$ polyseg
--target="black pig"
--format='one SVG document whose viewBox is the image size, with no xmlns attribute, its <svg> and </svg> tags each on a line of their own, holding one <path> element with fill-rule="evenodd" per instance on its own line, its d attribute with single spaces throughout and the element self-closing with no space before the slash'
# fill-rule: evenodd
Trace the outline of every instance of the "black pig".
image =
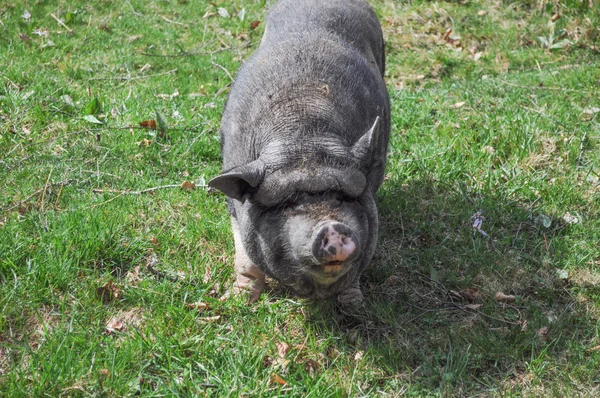
<svg viewBox="0 0 600 398">
<path fill-rule="evenodd" d="M 341 303 L 361 301 L 363 297 L 359 287 L 359 277 L 371 260 L 376 246 L 378 231 L 378 216 L 374 196 L 384 177 L 390 126 L 389 98 L 383 78 L 385 61 L 383 37 L 378 19 L 369 5 L 363 0 L 282 0 L 273 6 L 267 17 L 264 35 L 258 49 L 242 66 L 228 96 L 221 124 L 223 172 L 208 184 L 227 195 L 235 243 L 236 290 L 250 289 L 252 301 L 257 299 L 264 287 L 265 274 L 276 279 L 302 297 L 321 298 L 336 296 Z"/>
</svg>

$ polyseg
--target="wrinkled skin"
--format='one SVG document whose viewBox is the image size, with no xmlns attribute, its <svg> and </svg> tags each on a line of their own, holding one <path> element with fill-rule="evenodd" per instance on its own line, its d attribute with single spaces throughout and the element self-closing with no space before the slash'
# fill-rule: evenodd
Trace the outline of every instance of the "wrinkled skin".
<svg viewBox="0 0 600 398">
<path fill-rule="evenodd" d="M 358 279 L 372 258 L 377 242 L 378 219 L 374 196 L 383 181 L 390 126 L 389 100 L 384 81 L 384 50 L 380 25 L 372 9 L 363 0 L 281 0 L 270 10 L 260 47 L 242 67 L 230 91 L 221 125 L 223 172 L 208 184 L 227 195 L 235 243 L 236 289 L 250 291 L 251 300 L 258 298 L 264 286 L 264 274 L 273 277 L 302 297 L 315 298 L 337 297 L 342 303 L 362 300 Z"/>
</svg>

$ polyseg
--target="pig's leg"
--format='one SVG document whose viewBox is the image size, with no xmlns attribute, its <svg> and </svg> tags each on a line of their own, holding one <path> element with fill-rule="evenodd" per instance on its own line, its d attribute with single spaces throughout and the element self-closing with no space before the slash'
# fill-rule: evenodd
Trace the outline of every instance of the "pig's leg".
<svg viewBox="0 0 600 398">
<path fill-rule="evenodd" d="M 237 221 L 233 216 L 231 219 L 235 246 L 235 255 L 234 266 L 236 274 L 236 283 L 235 281 L 233 292 L 237 294 L 247 291 L 249 292 L 249 302 L 252 303 L 257 301 L 265 287 L 265 274 L 253 264 L 247 255 L 243 245 Z"/>
<path fill-rule="evenodd" d="M 355 305 L 362 303 L 364 299 L 363 295 L 360 289 L 359 282 L 359 278 L 357 277 L 351 286 L 346 289 L 337 295 L 337 302 L 343 307 Z"/>
</svg>

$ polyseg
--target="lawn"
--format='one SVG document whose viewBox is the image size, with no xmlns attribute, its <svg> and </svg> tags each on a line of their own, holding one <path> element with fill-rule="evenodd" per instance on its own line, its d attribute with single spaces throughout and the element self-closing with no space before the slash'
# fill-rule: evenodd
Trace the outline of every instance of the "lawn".
<svg viewBox="0 0 600 398">
<path fill-rule="evenodd" d="M 314 397 L 401 396 L 598 396 L 600 392 L 600 45 L 600 4 L 595 0 L 448 1 L 371 1 L 381 20 L 386 41 L 388 86 L 392 105 L 392 130 L 386 181 L 377 195 L 381 225 L 377 254 L 362 279 L 365 307 L 349 314 L 330 302 L 312 302 L 289 295 L 273 281 L 258 302 L 249 306 L 242 297 L 221 298 L 233 284 L 233 242 L 223 194 L 208 191 L 205 183 L 220 172 L 219 119 L 236 70 L 259 44 L 269 1 L 27 1 L 17 3 L 0 3 L 0 396 L 310 396 Z"/>
</svg>

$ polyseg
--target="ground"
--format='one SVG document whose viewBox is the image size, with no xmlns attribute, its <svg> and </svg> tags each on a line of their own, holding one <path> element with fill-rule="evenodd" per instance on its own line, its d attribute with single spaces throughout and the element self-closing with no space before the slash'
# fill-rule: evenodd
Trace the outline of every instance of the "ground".
<svg viewBox="0 0 600 398">
<path fill-rule="evenodd" d="M 219 123 L 228 89 L 238 67 L 259 44 L 269 1 L 85 1 L 0 2 L 0 396 L 333 396 L 598 396 L 600 388 L 600 183 L 599 166 L 600 86 L 600 5 L 594 0 L 450 1 L 372 1 L 383 25 L 387 55 L 386 77 L 392 104 L 392 134 L 386 180 L 378 194 L 381 223 L 378 251 L 362 282 L 366 298 L 365 307 L 351 311 L 337 309 L 334 302 L 310 302 L 291 296 L 273 283 L 259 301 L 249 307 L 242 298 L 220 299 L 233 283 L 233 243 L 223 195 L 207 191 L 205 182 L 220 172 Z"/>
</svg>

